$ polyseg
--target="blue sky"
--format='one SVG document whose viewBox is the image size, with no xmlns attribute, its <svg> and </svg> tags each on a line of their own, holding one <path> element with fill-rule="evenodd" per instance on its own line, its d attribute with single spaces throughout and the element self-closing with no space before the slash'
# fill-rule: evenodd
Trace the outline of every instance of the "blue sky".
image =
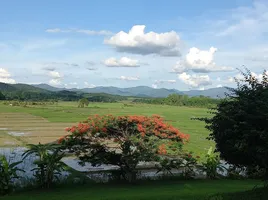
<svg viewBox="0 0 268 200">
<path fill-rule="evenodd" d="M 145 85 L 156 88 L 174 88 L 179 90 L 200 89 L 234 85 L 233 77 L 240 77 L 236 69 L 245 66 L 258 76 L 266 69 L 268 58 L 268 2 L 264 0 L 228 0 L 224 1 L 206 0 L 201 1 L 191 0 L 184 1 L 180 0 L 153 1 L 147 0 L 125 1 L 121 0 L 107 1 L 89 1 L 83 0 L 73 1 L 51 0 L 41 1 L 27 0 L 21 1 L 15 0 L 1 1 L 0 14 L 0 82 L 15 83 L 47 83 L 56 87 L 78 88 L 102 86 L 133 87 L 131 86 Z"/>
</svg>

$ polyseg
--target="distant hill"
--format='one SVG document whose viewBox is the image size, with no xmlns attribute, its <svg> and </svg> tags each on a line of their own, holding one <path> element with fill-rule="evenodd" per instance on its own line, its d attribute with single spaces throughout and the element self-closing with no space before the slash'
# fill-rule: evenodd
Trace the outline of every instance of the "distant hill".
<svg viewBox="0 0 268 200">
<path fill-rule="evenodd" d="M 166 97 L 171 94 L 179 94 L 183 95 L 184 94 L 190 96 L 201 96 L 199 95 L 207 96 L 213 98 L 221 98 L 225 97 L 225 93 L 230 91 L 224 87 L 214 88 L 213 88 L 205 90 L 199 90 L 181 91 L 174 89 L 170 89 L 162 88 L 156 89 L 146 86 L 140 86 L 127 88 L 109 87 L 103 87 L 103 86 L 92 88 L 75 89 L 58 88 L 50 86 L 46 84 L 42 84 L 38 85 L 35 85 L 35 87 L 38 87 L 52 91 L 56 91 L 65 90 L 88 93 L 104 93 L 108 94 L 124 96 L 145 97 Z"/>
<path fill-rule="evenodd" d="M 189 96 L 201 96 L 199 95 L 207 96 L 213 98 L 224 98 L 226 93 L 229 93 L 229 90 L 227 88 L 223 87 L 218 87 L 220 88 L 213 88 L 205 90 L 196 90 L 184 91 L 183 93 Z"/>
<path fill-rule="evenodd" d="M 73 96 L 76 94 L 80 96 L 85 93 L 100 94 L 107 94 L 120 96 L 145 97 L 143 98 L 152 97 L 166 97 L 171 94 L 178 94 L 192 96 L 199 96 L 201 95 L 213 98 L 221 98 L 225 97 L 225 93 L 228 93 L 228 89 L 224 88 L 225 87 L 206 89 L 208 90 L 199 90 L 181 91 L 174 89 L 170 89 L 162 88 L 156 89 L 146 86 L 140 86 L 127 88 L 109 87 L 103 87 L 103 86 L 92 88 L 87 88 L 79 89 L 75 88 L 71 89 L 61 88 L 54 87 L 47 84 L 30 85 L 24 84 L 10 84 L 0 83 L 0 91 L 5 93 L 6 92 L 12 92 L 21 91 L 28 92 L 41 93 L 48 94 L 52 92 L 56 92 L 60 95 L 67 95 L 68 91 L 74 93 L 69 93 L 68 96 Z M 64 90 L 66 92 L 60 92 Z"/>
<path fill-rule="evenodd" d="M 53 91 L 58 91 L 65 90 L 65 88 L 59 88 L 51 86 L 47 84 L 38 84 L 34 85 L 31 85 L 37 88 L 46 89 L 44 90 Z"/>
<path fill-rule="evenodd" d="M 168 89 L 164 88 L 156 89 L 146 86 L 139 86 L 135 87 L 125 88 L 111 87 L 113 86 L 107 87 L 103 87 L 103 86 L 92 88 L 87 88 L 79 89 L 73 88 L 75 89 L 58 88 L 45 84 L 41 84 L 37 85 L 33 85 L 36 87 L 40 87 L 40 88 L 52 91 L 56 91 L 65 90 L 74 91 L 78 92 L 78 91 L 86 93 L 103 93 L 115 95 L 126 96 L 145 97 L 167 97 L 168 95 L 176 93 L 177 94 L 182 94 L 184 93 L 174 89 Z"/>
<path fill-rule="evenodd" d="M 31 92 L 48 93 L 51 91 L 44 89 L 37 87 L 36 87 L 32 85 L 17 83 L 19 84 L 8 84 L 0 82 L 0 91 L 5 92 L 23 91 Z"/>
</svg>

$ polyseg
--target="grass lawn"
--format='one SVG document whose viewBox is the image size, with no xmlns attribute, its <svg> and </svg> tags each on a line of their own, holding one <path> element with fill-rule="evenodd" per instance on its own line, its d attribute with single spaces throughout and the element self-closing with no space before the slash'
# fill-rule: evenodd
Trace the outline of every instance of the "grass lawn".
<svg viewBox="0 0 268 200">
<path fill-rule="evenodd" d="M 58 105 L 33 106 L 29 107 L 23 107 L 4 105 L 0 102 L 0 129 L 8 127 L 13 128 L 17 127 L 15 131 L 19 131 L 23 128 L 29 132 L 30 142 L 26 137 L 24 143 L 31 142 L 29 143 L 46 142 L 52 141 L 65 134 L 64 129 L 67 125 L 71 125 L 84 120 L 90 115 L 98 114 L 100 115 L 104 114 L 125 115 L 146 115 L 159 114 L 184 133 L 190 134 L 190 143 L 186 145 L 186 149 L 194 152 L 197 154 L 201 155 L 206 153 L 209 147 L 214 145 L 212 142 L 205 140 L 209 133 L 204 127 L 204 123 L 196 120 L 191 120 L 192 117 L 197 117 L 208 116 L 208 109 L 202 108 L 195 108 L 160 105 L 138 104 L 133 104 L 129 106 L 124 106 L 124 103 L 90 103 L 89 107 L 85 108 L 77 108 L 77 102 L 59 102 Z M 2 130 L 2 138 L 0 141 L 6 141 L 6 131 L 4 137 L 4 133 Z M 39 115 L 39 119 L 35 117 Z M 6 115 L 10 117 L 9 119 Z"/>
<path fill-rule="evenodd" d="M 261 182 L 256 180 L 242 180 L 244 181 L 236 180 L 192 180 L 188 181 L 159 181 L 143 183 L 139 185 L 121 185 L 101 184 L 93 185 L 75 186 L 72 188 L 59 188 L 49 191 L 37 191 L 18 193 L 10 196 L 2 197 L 2 199 L 9 200 L 84 200 L 143 200 L 141 199 L 148 200 L 191 200 L 204 199 L 210 195 L 221 193 L 239 192 L 249 190 L 257 185 L 261 185 Z"/>
</svg>

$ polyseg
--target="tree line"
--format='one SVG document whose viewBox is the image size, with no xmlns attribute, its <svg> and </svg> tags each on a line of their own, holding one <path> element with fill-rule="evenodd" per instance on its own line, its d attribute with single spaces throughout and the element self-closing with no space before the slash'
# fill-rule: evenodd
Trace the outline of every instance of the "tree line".
<svg viewBox="0 0 268 200">
<path fill-rule="evenodd" d="M 84 98 L 88 99 L 89 102 L 102 102 L 111 103 L 120 101 L 125 100 L 127 100 L 127 97 L 123 97 L 118 95 L 113 95 L 98 93 L 95 94 L 81 93 L 70 91 L 65 90 L 57 92 L 48 92 L 30 91 L 26 91 L 20 90 L 18 91 L 12 91 L 4 92 L 6 91 L 1 92 L 0 90 L 0 100 L 6 100 L 13 101 L 11 100 L 24 101 L 49 101 L 53 100 L 60 101 L 79 101 L 79 100 Z"/>
<path fill-rule="evenodd" d="M 133 100 L 133 102 L 139 103 L 156 104 L 168 105 L 179 106 L 184 106 L 203 107 L 207 107 L 211 106 L 216 105 L 221 102 L 221 99 L 217 99 L 204 96 L 188 97 L 190 96 L 184 95 L 176 94 L 172 94 L 165 98 L 138 98 Z"/>
</svg>

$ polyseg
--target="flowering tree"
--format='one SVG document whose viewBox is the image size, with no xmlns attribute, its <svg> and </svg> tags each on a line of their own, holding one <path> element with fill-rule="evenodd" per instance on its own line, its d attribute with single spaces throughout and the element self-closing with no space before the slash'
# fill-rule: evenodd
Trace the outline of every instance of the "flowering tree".
<svg viewBox="0 0 268 200">
<path fill-rule="evenodd" d="M 157 115 L 154 115 L 150 117 L 144 116 L 117 116 L 109 115 L 101 116 L 95 115 L 82 123 L 66 129 L 70 134 L 59 139 L 59 143 L 63 144 L 67 148 L 78 156 L 82 163 L 89 162 L 94 166 L 105 164 L 110 164 L 119 166 L 123 178 L 131 181 L 135 180 L 137 171 L 136 170 L 137 164 L 142 161 L 146 162 L 153 161 L 159 161 L 164 156 L 176 156 L 182 153 L 182 145 L 189 140 L 189 135 L 184 134 L 182 133 L 171 125 L 164 122 L 163 118 Z"/>
</svg>

